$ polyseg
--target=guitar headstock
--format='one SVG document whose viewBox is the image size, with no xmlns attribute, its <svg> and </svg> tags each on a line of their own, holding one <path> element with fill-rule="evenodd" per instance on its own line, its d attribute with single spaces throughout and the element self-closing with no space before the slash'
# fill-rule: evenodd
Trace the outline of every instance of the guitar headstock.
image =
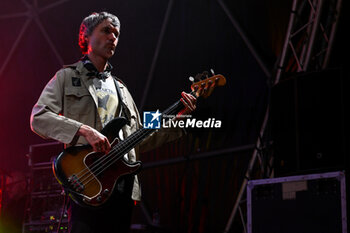
<svg viewBox="0 0 350 233">
<path fill-rule="evenodd" d="M 196 76 L 197 82 L 194 82 L 194 80 L 191 76 L 190 79 L 194 83 L 191 85 L 191 89 L 197 98 L 201 96 L 205 98 L 209 97 L 215 88 L 219 86 L 223 86 L 226 84 L 226 80 L 224 76 L 220 74 L 214 75 L 216 74 L 212 74 L 210 77 L 208 72 L 206 71 L 205 71 L 201 74 L 197 74 Z"/>
</svg>

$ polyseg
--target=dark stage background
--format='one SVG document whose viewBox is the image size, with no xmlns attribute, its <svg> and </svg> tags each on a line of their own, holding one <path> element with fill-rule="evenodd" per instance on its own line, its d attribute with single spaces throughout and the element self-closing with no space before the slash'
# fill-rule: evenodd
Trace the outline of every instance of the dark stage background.
<svg viewBox="0 0 350 233">
<path fill-rule="evenodd" d="M 40 1 L 36 0 L 0 1 L 0 71 L 1 141 L 0 171 L 6 172 L 19 171 L 25 173 L 29 171 L 26 155 L 30 145 L 48 142 L 31 132 L 29 125 L 30 112 L 44 86 L 62 65 L 73 63 L 81 56 L 77 43 L 79 25 L 83 18 L 92 12 L 107 11 L 117 15 L 121 22 L 121 34 L 115 56 L 110 60 L 114 68 L 113 73 L 125 82 L 139 107 L 144 102 L 143 110 L 164 109 L 179 98 L 182 90 L 189 91 L 190 83 L 187 77 L 212 68 L 217 73 L 223 74 L 227 79 L 227 86 L 216 89 L 210 99 L 200 100 L 194 117 L 205 119 L 213 117 L 222 121 L 222 129 L 190 129 L 187 136 L 178 141 L 142 155 L 141 160 L 145 163 L 183 157 L 190 155 L 255 144 L 268 103 L 270 78 L 262 70 L 235 29 L 218 1 L 210 0 L 181 0 L 171 1 L 171 8 L 162 40 L 160 36 L 170 1 L 157 0 L 150 1 L 66 0 L 61 1 L 51 0 Z M 153 216 L 159 214 L 160 224 L 170 232 L 219 232 L 223 230 L 230 214 L 252 151 L 252 148 L 234 153 L 223 153 L 211 158 L 194 161 L 181 162 L 156 168 L 148 168 L 141 172 L 140 177 L 143 187 L 143 196 L 145 205 Z M 272 74 L 282 48 L 292 1 L 268 0 L 240 1 L 222 1 L 241 25 Z M 332 67 L 340 67 L 348 65 L 348 59 L 341 59 L 349 50 L 348 42 L 349 36 L 345 33 L 349 25 L 342 17 L 331 62 Z M 135 213 L 134 223 L 146 221 L 138 208 Z M 145 85 L 151 72 L 152 80 L 148 95 L 144 96 Z"/>
</svg>

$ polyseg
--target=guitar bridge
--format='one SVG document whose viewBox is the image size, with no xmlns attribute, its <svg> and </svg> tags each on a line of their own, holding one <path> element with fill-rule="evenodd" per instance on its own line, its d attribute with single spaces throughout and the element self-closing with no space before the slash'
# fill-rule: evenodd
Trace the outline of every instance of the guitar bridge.
<svg viewBox="0 0 350 233">
<path fill-rule="evenodd" d="M 68 181 L 71 187 L 77 192 L 82 192 L 84 189 L 84 185 L 80 182 L 79 178 L 75 175 L 73 175 L 68 178 Z"/>
</svg>

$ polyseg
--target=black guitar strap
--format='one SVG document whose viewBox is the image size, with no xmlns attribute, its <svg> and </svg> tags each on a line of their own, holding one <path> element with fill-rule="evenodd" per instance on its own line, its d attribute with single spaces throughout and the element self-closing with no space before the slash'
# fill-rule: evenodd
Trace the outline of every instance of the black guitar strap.
<svg viewBox="0 0 350 233">
<path fill-rule="evenodd" d="M 134 176 L 126 176 L 128 177 L 123 177 L 120 179 L 119 180 L 117 184 L 117 189 L 120 194 L 124 194 L 125 195 L 128 190 L 130 191 L 130 195 L 126 195 L 129 197 L 131 194 L 132 189 L 134 181 Z M 130 127 L 130 122 L 131 116 L 130 112 L 126 105 L 122 96 L 118 81 L 117 82 L 117 78 L 113 76 L 117 92 L 117 93 L 121 107 L 121 116 L 125 117 L 127 119 L 127 123 Z"/>
<path fill-rule="evenodd" d="M 131 114 L 124 101 L 125 101 L 122 96 L 120 88 L 116 77 L 113 76 L 114 82 L 116 87 L 117 93 L 121 107 L 121 116 L 125 117 L 126 118 L 128 122 L 127 124 L 130 125 L 131 115 Z"/>
</svg>

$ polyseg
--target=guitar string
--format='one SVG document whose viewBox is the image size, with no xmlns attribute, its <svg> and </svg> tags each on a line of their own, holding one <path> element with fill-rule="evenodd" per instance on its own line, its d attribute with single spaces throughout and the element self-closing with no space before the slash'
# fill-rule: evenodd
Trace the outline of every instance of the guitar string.
<svg viewBox="0 0 350 233">
<path fill-rule="evenodd" d="M 110 166 L 108 164 L 106 168 L 103 168 L 104 165 L 110 163 L 108 162 L 113 161 L 114 157 L 115 152 L 119 152 L 118 154 L 121 153 L 121 155 L 121 157 L 130 150 L 133 148 L 127 148 L 129 143 L 131 144 L 135 137 L 139 138 L 139 136 L 142 141 L 143 137 L 147 135 L 150 131 L 147 130 L 143 132 L 140 132 L 146 129 L 142 128 L 141 128 L 133 134 L 120 144 L 118 143 L 108 154 L 103 156 L 94 162 L 90 168 L 88 167 L 79 172 L 78 174 L 86 170 L 86 172 L 77 179 L 79 179 L 84 178 L 79 182 L 85 185 L 90 182 L 94 179 L 94 176 L 101 174 L 104 170 Z M 179 107 L 179 103 L 181 103 L 182 102 L 178 101 L 169 108 L 164 111 L 163 114 L 170 114 Z M 89 177 L 93 177 L 89 181 L 85 184 L 84 183 Z M 125 152 L 120 152 L 120 151 L 124 150 L 127 149 Z M 110 160 L 104 164 L 103 164 L 106 160 Z M 124 149 L 122 144 L 124 143 L 125 147 Z M 120 158 L 115 159 L 119 161 Z M 99 173 L 95 175 L 96 172 L 99 172 Z M 102 169 L 102 171 L 100 172 L 98 171 Z"/>
<path fill-rule="evenodd" d="M 130 138 L 128 141 L 123 141 L 125 145 L 117 146 L 118 144 L 116 145 L 116 149 L 112 152 L 114 153 L 110 153 L 107 155 L 103 155 L 98 163 L 89 168 L 86 169 L 90 170 L 84 175 L 88 174 L 80 181 L 83 185 L 87 185 L 83 183 L 88 179 L 92 177 L 94 180 L 94 176 L 96 176 L 95 172 L 99 172 L 108 161 L 109 160 L 114 159 L 117 155 L 118 159 L 117 157 L 118 161 L 124 154 L 120 154 L 126 149 L 126 153 L 127 152 L 133 148 L 129 148 L 129 145 L 135 143 L 133 142 L 138 140 L 133 140 L 134 138 L 136 139 L 143 140 L 143 137 L 147 135 L 150 132 L 146 131 L 142 131 L 144 132 L 139 131 L 137 137 Z M 143 130 L 143 127 L 142 129 L 139 130 Z"/>
<path fill-rule="evenodd" d="M 111 152 L 113 153 L 115 149 L 114 150 L 114 146 L 111 151 L 105 156 L 102 156 L 93 163 L 91 168 L 87 167 L 76 174 L 73 174 L 79 179 L 83 177 L 90 172 L 88 171 L 99 165 L 100 162 L 104 162 L 102 160 L 106 159 L 104 158 L 110 156 Z M 173 111 L 180 106 L 178 104 L 182 102 L 178 101 L 176 103 L 172 105 L 167 109 L 164 111 L 162 115 L 167 114 L 172 114 L 171 111 Z M 130 136 L 127 138 L 131 138 L 139 131 L 137 131 Z M 190 94 L 194 95 L 195 92 L 193 90 Z M 83 174 L 79 177 L 78 176 L 85 171 L 87 172 Z M 164 113 L 168 111 L 170 112 L 168 113 Z M 115 147 L 120 144 L 118 143 Z M 138 130 L 142 130 L 142 127 L 141 129 Z"/>
<path fill-rule="evenodd" d="M 102 166 L 97 168 L 97 170 L 93 172 L 99 171 L 98 170 L 102 167 L 103 169 L 95 176 L 97 176 L 103 172 L 106 169 L 121 158 L 124 154 L 131 150 L 133 148 L 126 148 L 128 147 L 127 145 L 124 149 L 124 150 L 127 149 L 125 152 L 119 153 L 122 154 L 118 157 L 117 155 L 117 159 L 113 161 L 114 157 L 108 155 L 111 153 L 109 153 L 105 156 L 103 156 L 97 160 L 93 163 L 93 167 L 96 168 L 97 165 L 98 167 L 98 164 L 102 163 L 108 158 L 113 157 L 106 163 L 101 165 L 107 165 L 103 168 Z M 140 141 L 141 140 L 145 139 L 143 137 L 147 136 L 148 131 L 140 132 L 145 128 L 141 128 L 130 136 L 128 138 L 134 139 L 133 138 L 133 136 L 137 134 L 135 133 L 141 132 L 140 135 L 141 133 L 142 137 L 140 137 Z M 92 172 L 94 171 L 89 172 L 89 167 L 86 167 L 86 168 L 79 172 L 78 174 L 80 174 L 82 171 L 87 170 L 87 172 L 80 177 L 82 177 L 86 175 L 87 174 L 89 174 L 88 177 L 96 175 Z M 178 101 L 178 102 L 167 109 L 165 110 L 173 110 L 171 111 L 175 110 L 170 108 L 172 107 L 178 107 L 178 103 L 181 101 Z M 111 150 L 112 154 L 116 152 L 117 152 L 117 145 Z M 94 177 L 93 177 L 84 185 L 88 185 L 93 179 L 94 181 Z M 193 91 L 189 94 L 191 94 L 197 98 L 200 96 L 198 96 L 194 95 L 195 91 Z M 98 161 L 99 161 L 97 164 L 95 163 Z M 168 113 L 166 114 L 170 114 L 172 113 Z M 143 133 L 146 135 L 142 135 Z M 123 144 L 121 147 L 122 148 Z"/>
<path fill-rule="evenodd" d="M 80 171 L 79 172 L 74 174 L 74 175 L 79 179 L 83 177 L 84 177 L 84 175 L 88 174 L 89 170 L 88 172 L 89 168 L 87 167 L 86 167 Z M 117 145 L 116 146 L 111 149 L 111 151 L 106 155 L 110 155 L 115 149 L 115 148 Z M 93 164 L 97 162 L 102 158 L 104 157 L 99 158 L 98 160 L 94 161 L 95 162 L 91 165 L 95 165 Z M 92 151 L 87 154 L 94 153 L 98 153 L 96 152 Z M 86 172 L 85 171 L 87 172 L 83 174 L 79 177 L 79 176 L 82 172 Z M 136 130 L 135 134 L 137 132 Z"/>
<path fill-rule="evenodd" d="M 123 149 L 125 150 L 119 151 L 121 152 L 115 155 L 117 156 L 113 157 L 112 157 L 104 164 L 95 171 L 94 170 L 94 175 L 97 176 L 101 174 L 103 172 L 109 167 L 122 158 L 124 155 L 125 154 L 133 148 L 129 148 L 127 147 Z M 93 178 L 89 180 L 84 184 L 86 185 L 94 179 L 94 177 L 91 177 Z M 147 135 L 149 133 L 147 132 L 146 131 L 142 137 Z M 140 141 L 144 138 L 141 138 L 135 141 L 137 144 L 137 141 Z"/>
<path fill-rule="evenodd" d="M 162 115 L 167 114 L 175 114 L 171 111 L 173 111 L 180 107 L 179 106 L 183 107 L 182 105 L 178 105 L 182 102 L 181 101 L 177 101 L 176 103 L 172 105 L 167 109 L 164 111 Z M 104 158 L 110 156 L 111 152 L 114 153 L 114 146 L 111 151 L 105 156 L 103 156 L 97 160 L 93 163 L 91 168 L 90 169 L 90 170 L 99 165 L 98 163 L 103 162 L 102 160 L 106 159 Z M 89 169 L 87 166 L 86 168 L 82 170 L 76 174 L 73 175 L 76 175 L 78 179 L 79 179 L 86 175 L 87 174 L 89 174 Z M 195 91 L 192 91 L 190 94 L 197 98 L 195 94 Z M 82 176 L 78 177 L 83 171 L 87 171 Z M 127 138 L 129 138 L 136 134 L 139 131 L 137 131 L 129 137 Z M 140 131 L 142 129 L 141 127 Z"/>
<path fill-rule="evenodd" d="M 110 152 L 105 156 L 103 156 L 94 162 L 90 168 L 90 169 L 91 170 L 95 168 L 103 162 L 103 160 L 105 160 L 111 157 L 110 155 L 114 153 L 116 150 L 121 149 L 122 144 L 127 144 L 128 142 L 127 140 L 131 141 L 136 137 L 140 137 L 136 134 L 140 134 L 140 131 L 145 129 L 143 128 L 141 128 L 130 136 L 124 141 L 123 141 L 115 146 L 111 152 Z M 163 116 L 165 114 L 169 114 L 178 108 L 179 106 L 180 101 L 177 102 L 163 112 Z M 82 178 L 84 175 L 88 174 L 86 173 L 79 177 L 80 178 Z M 85 168 L 84 170 L 88 170 L 89 168 Z M 81 172 L 77 173 L 80 174 Z M 167 113 L 168 112 L 170 113 Z M 115 148 L 117 149 L 114 149 Z"/>
<path fill-rule="evenodd" d="M 91 172 L 95 172 L 104 161 L 113 156 L 124 147 L 127 147 L 130 142 L 131 144 L 135 137 L 136 138 L 141 136 L 144 129 L 145 128 L 140 128 L 129 137 L 126 140 L 122 141 L 114 146 L 113 148 L 108 154 L 104 155 L 103 155 L 95 161 L 89 166 L 88 166 L 84 169 L 85 173 L 78 177 L 79 180 L 80 178 L 80 182 L 84 182 L 90 176 L 86 177 L 86 175 L 91 175 Z M 97 152 L 92 152 L 95 153 Z"/>
<path fill-rule="evenodd" d="M 84 174 L 80 177 L 78 178 L 82 178 L 85 175 L 91 173 L 88 171 L 94 172 L 98 171 L 99 168 L 100 169 L 99 165 L 113 156 L 115 152 L 119 152 L 119 151 L 124 149 L 123 146 L 128 147 L 130 143 L 131 144 L 132 144 L 134 139 L 137 138 L 146 136 L 150 131 L 149 130 L 144 128 L 140 128 L 139 130 L 133 133 L 133 134 L 123 141 L 122 141 L 116 145 L 113 149 L 114 150 L 110 152 L 106 155 L 104 155 L 97 160 L 92 164 L 92 166 L 86 168 L 83 170 L 88 170 L 87 173 Z M 81 181 L 85 181 L 86 180 L 86 176 L 84 180 Z M 96 167 L 97 169 L 97 170 L 94 170 Z M 143 133 L 146 132 L 146 134 Z"/>
<path fill-rule="evenodd" d="M 129 148 L 127 147 L 131 145 L 126 145 L 123 149 L 123 147 L 118 148 L 121 150 L 119 151 L 118 152 L 117 157 L 109 156 L 105 159 L 104 160 L 105 163 L 103 164 L 91 173 L 87 176 L 92 178 L 89 180 L 84 184 L 85 186 L 93 180 L 94 180 L 94 176 L 98 176 L 99 175 L 110 166 L 124 156 L 124 154 L 131 150 L 133 148 Z M 171 106 L 174 108 L 167 109 L 169 113 L 162 113 L 165 114 L 170 114 L 178 107 L 178 103 L 176 103 L 176 105 Z M 143 131 L 145 132 L 141 132 L 140 135 L 139 140 L 142 140 L 144 136 L 145 136 L 150 132 L 148 131 Z M 85 182 L 87 178 L 86 176 L 83 182 Z M 134 141 L 137 141 L 137 137 L 136 140 Z M 118 155 L 119 153 L 119 157 Z"/>
<path fill-rule="evenodd" d="M 90 168 L 90 170 L 95 168 L 95 167 L 99 165 L 99 163 L 104 162 L 101 160 L 103 160 L 107 157 L 108 157 L 115 152 L 115 151 L 119 149 L 116 147 L 120 147 L 120 146 L 119 142 L 118 144 L 115 145 L 108 154 L 102 156 L 91 164 L 93 166 L 91 167 Z M 85 167 L 87 168 L 83 169 L 79 172 L 73 175 L 76 175 L 78 179 L 81 179 L 85 175 L 89 173 L 89 168 L 89 167 Z M 139 133 L 139 131 L 143 129 L 144 128 L 141 128 L 136 131 L 129 137 L 126 139 L 132 139 L 135 135 Z M 83 174 L 79 177 L 80 174 L 85 171 L 87 171 L 87 172 Z M 128 141 L 124 140 L 126 141 L 121 141 L 120 143 L 125 143 Z M 89 153 L 99 153 L 93 151 Z"/>
<path fill-rule="evenodd" d="M 94 175 L 97 176 L 99 175 L 121 158 L 124 157 L 122 156 L 133 148 L 129 148 L 125 147 L 124 149 L 123 147 L 123 151 L 119 152 L 119 156 L 115 157 L 109 157 L 110 159 L 96 170 L 92 172 L 94 173 L 93 174 L 89 175 L 93 177 L 84 184 L 85 186 L 88 184 L 93 180 L 94 180 Z M 169 113 L 165 113 L 168 114 L 172 114 L 174 110 L 179 107 L 178 103 L 177 102 L 174 106 L 173 104 L 173 108 L 167 109 Z M 148 131 L 144 131 L 142 137 L 143 137 L 147 135 Z M 94 174 L 96 173 L 97 171 L 97 174 Z M 87 179 L 83 180 L 86 181 L 86 180 Z M 164 112 L 163 114 L 165 114 Z"/>
<path fill-rule="evenodd" d="M 91 167 L 87 167 L 79 172 L 75 174 L 79 180 L 87 174 L 89 174 L 89 170 L 93 169 L 106 159 L 110 157 L 110 155 L 114 153 L 116 150 L 121 149 L 116 147 L 121 147 L 121 144 L 125 144 L 128 143 L 127 140 L 133 140 L 134 137 L 138 137 L 137 133 L 138 135 L 142 129 L 143 130 L 145 128 L 141 128 L 135 132 L 125 140 L 121 142 L 114 146 L 110 152 L 104 156 L 102 156 L 91 164 L 92 165 Z M 166 113 L 167 111 L 171 111 L 175 110 L 172 108 L 177 108 L 179 103 L 179 101 L 164 111 L 162 115 L 166 114 L 170 114 L 171 113 Z M 85 171 L 87 172 L 83 174 L 79 177 L 80 174 Z"/>
</svg>

